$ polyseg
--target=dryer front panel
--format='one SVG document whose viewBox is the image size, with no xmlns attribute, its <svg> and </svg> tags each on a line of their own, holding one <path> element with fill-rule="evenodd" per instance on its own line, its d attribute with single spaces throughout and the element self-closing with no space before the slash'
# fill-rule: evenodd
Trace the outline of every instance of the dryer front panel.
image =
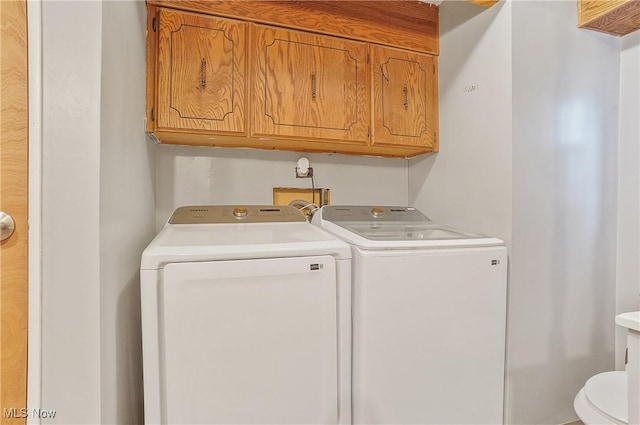
<svg viewBox="0 0 640 425">
<path fill-rule="evenodd" d="M 336 260 L 330 256 L 185 263 L 168 264 L 162 273 L 159 297 L 160 380 L 163 423 L 174 424 L 334 424 L 338 422 L 337 309 Z"/>
</svg>

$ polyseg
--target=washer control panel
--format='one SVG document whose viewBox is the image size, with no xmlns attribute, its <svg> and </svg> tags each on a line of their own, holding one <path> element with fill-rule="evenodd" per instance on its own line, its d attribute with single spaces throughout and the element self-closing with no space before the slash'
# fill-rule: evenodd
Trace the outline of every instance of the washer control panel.
<svg viewBox="0 0 640 425">
<path fill-rule="evenodd" d="M 216 205 L 214 206 L 186 206 L 177 208 L 169 220 L 169 224 L 201 224 L 224 223 L 257 223 L 280 222 L 306 222 L 304 215 L 297 208 L 290 206 L 254 205 L 250 205 L 232 206 L 226 205 L 220 206 Z"/>
<path fill-rule="evenodd" d="M 322 219 L 333 222 L 412 222 L 416 223 L 427 222 L 431 220 L 415 208 L 411 207 L 387 206 L 343 206 L 331 205 L 322 208 Z"/>
</svg>

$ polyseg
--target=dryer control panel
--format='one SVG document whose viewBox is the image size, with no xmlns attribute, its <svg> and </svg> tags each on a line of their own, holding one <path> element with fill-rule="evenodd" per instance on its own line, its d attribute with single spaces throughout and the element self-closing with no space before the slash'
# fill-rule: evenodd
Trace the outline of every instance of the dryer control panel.
<svg viewBox="0 0 640 425">
<path fill-rule="evenodd" d="M 297 208 L 290 206 L 256 205 L 216 205 L 214 206 L 186 206 L 177 208 L 169 220 L 169 224 L 203 224 L 226 223 L 262 223 L 285 222 L 305 222 L 306 220 L 303 214 Z"/>
</svg>

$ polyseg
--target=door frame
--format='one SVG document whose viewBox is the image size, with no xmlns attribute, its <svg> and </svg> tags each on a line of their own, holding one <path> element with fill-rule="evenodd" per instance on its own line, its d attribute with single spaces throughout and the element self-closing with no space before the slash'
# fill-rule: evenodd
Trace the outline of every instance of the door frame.
<svg viewBox="0 0 640 425">
<path fill-rule="evenodd" d="M 41 340 L 42 328 L 41 324 L 42 290 L 42 261 L 41 257 L 42 247 L 42 122 L 43 105 L 42 98 L 42 0 L 27 0 L 28 78 L 28 107 L 29 113 L 28 134 L 29 146 L 28 169 L 29 173 L 28 190 L 28 219 L 29 223 L 28 244 L 28 302 L 27 405 L 29 409 L 41 407 L 41 369 L 42 351 Z M 27 420 L 28 425 L 38 425 L 42 422 L 31 414 Z"/>
</svg>

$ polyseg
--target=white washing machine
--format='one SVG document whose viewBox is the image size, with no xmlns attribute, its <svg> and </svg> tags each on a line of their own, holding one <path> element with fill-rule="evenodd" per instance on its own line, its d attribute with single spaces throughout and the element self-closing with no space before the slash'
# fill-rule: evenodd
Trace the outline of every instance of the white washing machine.
<svg viewBox="0 0 640 425">
<path fill-rule="evenodd" d="M 503 395 L 504 391 L 507 255 L 503 240 L 465 232 L 433 223 L 414 207 L 324 206 L 313 218 L 313 222 L 350 243 L 352 247 L 353 315 L 353 419 L 356 424 L 503 424 Z"/>
<path fill-rule="evenodd" d="M 258 206 L 199 206 L 179 208 L 143 253 L 141 264 L 141 306 L 143 347 L 145 423 L 151 424 L 350 424 L 350 361 L 351 253 L 348 245 L 307 222 L 297 209 L 290 207 Z"/>
</svg>

